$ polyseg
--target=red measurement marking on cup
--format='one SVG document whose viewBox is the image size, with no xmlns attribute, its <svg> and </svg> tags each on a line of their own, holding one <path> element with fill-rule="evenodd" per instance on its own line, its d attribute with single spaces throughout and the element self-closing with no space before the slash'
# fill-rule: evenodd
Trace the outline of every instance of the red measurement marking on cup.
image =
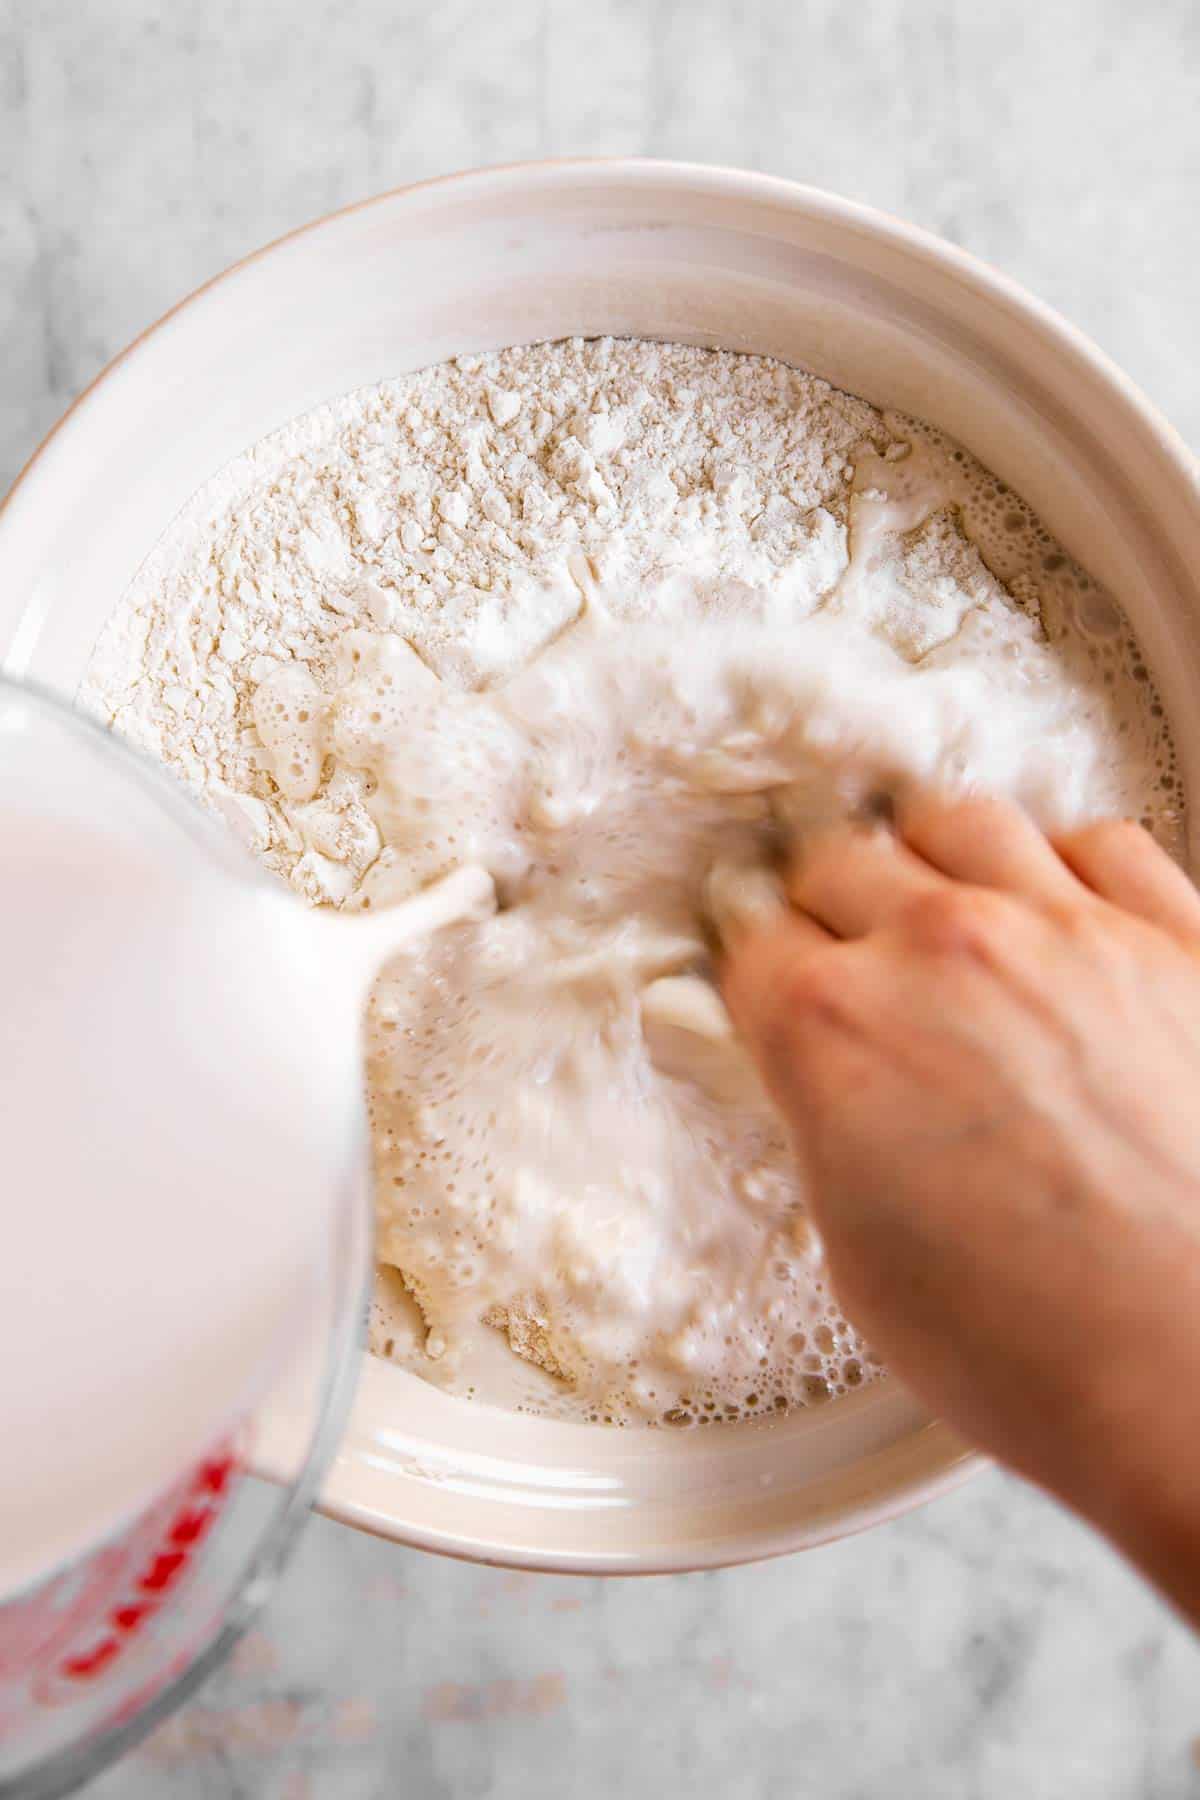
<svg viewBox="0 0 1200 1800">
<path fill-rule="evenodd" d="M 171 1544 L 190 1547 L 199 1542 L 211 1525 L 216 1514 L 211 1505 L 203 1508 L 194 1508 L 181 1514 L 172 1528 L 170 1538 Z"/>
<path fill-rule="evenodd" d="M 59 1572 L 32 1592 L 0 1606 L 0 1690 L 32 1669 L 46 1665 L 74 1639 L 80 1629 L 103 1614 L 107 1606 L 119 1598 L 133 1566 L 135 1552 L 129 1541 L 119 1541 L 96 1552 L 82 1565 Z"/>
<path fill-rule="evenodd" d="M 136 1606 L 124 1606 L 116 1609 L 112 1616 L 114 1625 L 118 1631 L 125 1633 L 133 1631 L 152 1610 L 149 1605 L 144 1604 Z"/>
<path fill-rule="evenodd" d="M 233 1490 L 244 1445 L 230 1444 L 209 1455 L 162 1499 L 144 1513 L 124 1537 L 103 1547 L 78 1566 L 58 1573 L 27 1597 L 0 1607 L 0 1735 L 7 1717 L 19 1718 L 20 1700 L 9 1685 L 15 1681 L 31 1702 L 60 1706 L 110 1672 L 121 1656 L 170 1603 L 177 1588 L 194 1567 Z"/>
<path fill-rule="evenodd" d="M 128 1598 L 108 1613 L 99 1636 L 87 1649 L 60 1660 L 56 1673 L 70 1682 L 88 1681 L 105 1672 L 127 1644 L 159 1610 L 164 1599 L 189 1570 L 195 1552 L 214 1523 L 229 1492 L 236 1463 L 231 1450 L 206 1460 L 171 1497 L 169 1516 L 150 1555 L 139 1562 L 131 1584 L 139 1598 Z"/>
<path fill-rule="evenodd" d="M 64 1660 L 60 1667 L 60 1672 L 73 1679 L 87 1679 L 101 1673 L 118 1654 L 121 1646 L 119 1637 L 111 1636 L 101 1640 L 89 1653 Z"/>
</svg>

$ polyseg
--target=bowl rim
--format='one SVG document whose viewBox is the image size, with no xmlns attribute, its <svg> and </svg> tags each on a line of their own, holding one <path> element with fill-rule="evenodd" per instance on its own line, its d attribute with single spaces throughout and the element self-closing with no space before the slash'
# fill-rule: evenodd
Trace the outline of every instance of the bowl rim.
<svg viewBox="0 0 1200 1800">
<path fill-rule="evenodd" d="M 1115 387 L 1159 448 L 1200 498 L 1200 466 L 1175 427 L 1110 356 L 1059 311 L 973 253 L 890 212 L 816 186 L 761 172 L 683 159 L 612 156 L 525 159 L 458 170 L 387 188 L 292 227 L 218 271 L 167 308 L 118 351 L 79 392 L 22 464 L 0 503 L 0 520 L 84 403 L 152 337 L 222 284 L 298 240 L 361 212 L 390 205 L 438 189 L 500 193 L 509 187 L 572 186 L 602 173 L 641 187 L 666 179 L 694 191 L 747 199 L 770 200 L 812 218 L 856 228 L 861 235 L 903 249 L 926 264 L 955 272 L 965 284 L 998 303 L 1005 314 L 1037 329 L 1107 385 Z"/>
<path fill-rule="evenodd" d="M 1032 333 L 1082 378 L 1114 398 L 1163 476 L 1195 504 L 1200 498 L 1200 469 L 1177 431 L 1113 360 L 1063 315 L 970 252 L 884 210 L 787 178 L 716 164 L 656 158 L 610 156 L 531 159 L 457 171 L 389 188 L 304 222 L 246 254 L 183 296 L 133 338 L 79 393 L 24 463 L 0 503 L 0 523 L 42 472 L 43 464 L 86 402 L 153 338 L 223 285 L 283 248 L 367 210 L 397 207 L 425 194 L 481 199 L 585 189 L 601 178 L 641 192 L 654 191 L 774 205 L 793 217 L 831 226 L 907 257 L 966 288 L 1025 334 Z M 744 1543 L 724 1537 L 707 1545 L 692 1543 L 680 1551 L 581 1552 L 562 1548 L 535 1549 L 413 1524 L 392 1523 L 342 1483 L 336 1460 L 319 1509 L 358 1529 L 451 1557 L 512 1567 L 581 1574 L 660 1573 L 724 1566 L 772 1557 L 853 1534 L 949 1492 L 990 1463 L 989 1457 L 956 1443 L 947 1431 L 928 1451 L 924 1468 L 911 1469 L 874 1497 L 851 1499 L 835 1518 L 799 1519 L 794 1525 L 747 1531 Z"/>
<path fill-rule="evenodd" d="M 315 1509 L 329 1518 L 383 1540 L 458 1561 L 546 1574 L 623 1578 L 692 1573 L 758 1563 L 840 1542 L 956 1491 L 972 1477 L 996 1466 L 994 1459 L 957 1438 L 943 1422 L 933 1419 L 908 1441 L 913 1466 L 872 1494 L 858 1494 L 808 1516 L 765 1527 L 757 1525 L 684 1540 L 672 1546 L 592 1548 L 585 1550 L 553 1544 L 530 1545 L 519 1537 L 508 1536 L 493 1520 L 487 1535 L 408 1521 L 402 1528 L 363 1497 L 361 1483 L 353 1493 L 340 1488 L 338 1462 L 356 1433 L 353 1407 L 347 1430 Z M 731 1433 L 755 1426 L 758 1420 L 722 1428 Z M 926 1435 L 936 1439 L 932 1446 L 920 1445 Z"/>
</svg>

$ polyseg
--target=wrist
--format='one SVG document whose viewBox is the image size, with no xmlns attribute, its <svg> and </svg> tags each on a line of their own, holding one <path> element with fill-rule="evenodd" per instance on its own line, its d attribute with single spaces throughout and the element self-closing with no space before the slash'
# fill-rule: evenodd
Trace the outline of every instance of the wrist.
<svg viewBox="0 0 1200 1800">
<path fill-rule="evenodd" d="M 1151 1579 L 1194 1623 L 1200 1626 L 1200 1435 L 1196 1428 L 1196 1409 L 1186 1398 L 1198 1390 L 1186 1381 L 1169 1398 L 1160 1385 L 1139 1415 L 1127 1417 L 1099 1439 L 1063 1498 L 1093 1524 Z"/>
</svg>

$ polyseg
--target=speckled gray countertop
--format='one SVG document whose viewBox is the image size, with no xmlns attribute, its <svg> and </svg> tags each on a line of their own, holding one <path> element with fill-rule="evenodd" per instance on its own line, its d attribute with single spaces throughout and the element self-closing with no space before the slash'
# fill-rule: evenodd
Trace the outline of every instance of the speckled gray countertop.
<svg viewBox="0 0 1200 1800">
<path fill-rule="evenodd" d="M 1200 443 L 1200 242 L 1200 9 L 1184 0 L 630 0 L 210 0 L 0 0 L 0 492 L 64 405 L 122 344 L 195 284 L 280 231 L 370 191 L 461 166 L 550 154 L 633 152 L 749 165 L 833 188 L 921 222 L 1001 266 L 1080 324 L 1130 372 L 1194 445 Z M 277 1599 L 227 1668 L 147 1746 L 88 1790 L 98 1800 L 426 1800 L 596 1800 L 600 1796 L 822 1797 L 826 1800 L 1180 1800 L 1200 1795 L 1200 1653 L 1191 1638 L 1090 1533 L 1017 1482 L 995 1474 L 905 1520 L 833 1548 L 754 1569 L 627 1583 L 514 1575 L 434 1560 L 314 1521 Z"/>
</svg>

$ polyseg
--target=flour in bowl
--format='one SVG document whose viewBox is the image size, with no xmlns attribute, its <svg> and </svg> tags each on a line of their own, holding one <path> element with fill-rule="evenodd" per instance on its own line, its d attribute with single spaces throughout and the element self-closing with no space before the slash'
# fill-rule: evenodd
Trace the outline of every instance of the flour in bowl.
<svg viewBox="0 0 1200 1800">
<path fill-rule="evenodd" d="M 389 966 L 371 999 L 366 1057 L 383 1265 L 375 1346 L 454 1390 L 587 1419 L 683 1423 L 799 1407 L 869 1381 L 876 1366 L 834 1304 L 784 1135 L 730 1027 L 713 982 L 704 915 L 711 886 L 765 867 L 785 843 L 902 778 L 966 780 L 1019 798 L 1048 824 L 1109 812 L 1140 815 L 1177 848 L 1183 803 L 1166 724 L 1136 647 L 1111 601 L 1054 544 L 1021 501 L 940 435 L 766 359 L 642 342 L 574 340 L 450 363 L 348 396 L 263 441 L 199 493 L 148 559 L 97 647 L 85 692 L 92 707 L 176 768 L 305 899 L 348 909 L 385 908 L 462 862 L 482 862 L 495 877 L 503 909 Z"/>
</svg>

